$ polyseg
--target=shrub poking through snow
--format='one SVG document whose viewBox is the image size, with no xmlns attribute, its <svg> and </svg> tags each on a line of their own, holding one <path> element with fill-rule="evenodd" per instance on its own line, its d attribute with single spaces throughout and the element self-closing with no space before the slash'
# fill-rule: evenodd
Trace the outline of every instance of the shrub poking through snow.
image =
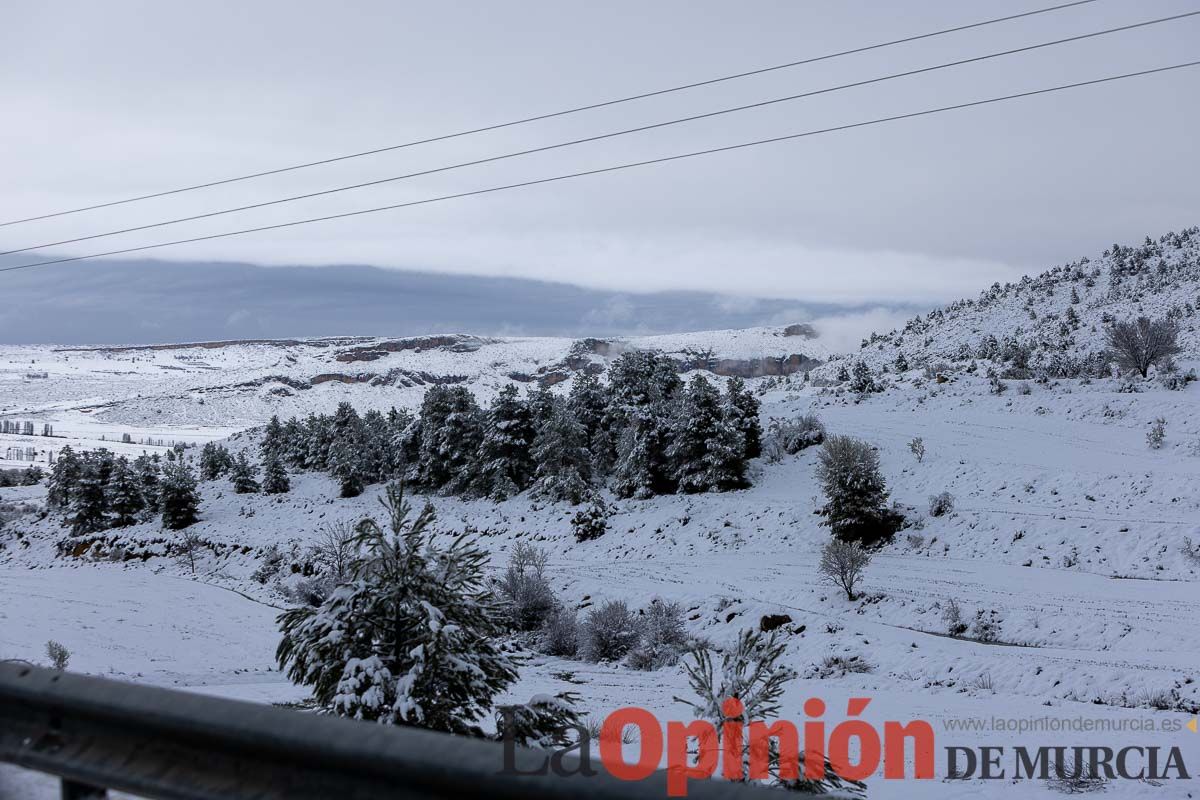
<svg viewBox="0 0 1200 800">
<path fill-rule="evenodd" d="M 939 517 L 953 513 L 954 509 L 954 496 L 948 492 L 944 491 L 938 494 L 930 496 L 929 501 L 929 515 L 932 517 Z"/>
<path fill-rule="evenodd" d="M 694 649 L 683 663 L 695 699 L 673 698 L 692 707 L 695 717 L 713 722 L 719 738 L 726 733 L 726 722 L 765 721 L 779 717 L 780 701 L 787 683 L 797 677 L 796 671 L 781 663 L 786 647 L 775 634 L 743 629 L 734 646 L 723 651 L 717 666 L 709 649 Z M 808 794 L 826 794 L 846 798 L 866 798 L 864 783 L 840 778 L 829 761 L 825 760 L 825 778 L 809 779 L 804 777 L 804 753 L 800 752 L 797 774 L 782 774 L 778 739 L 769 738 L 767 751 L 768 777 L 761 780 L 768 785 Z M 747 742 L 742 742 L 744 759 L 749 755 Z M 722 748 L 737 747 L 737 744 L 721 742 Z M 737 703 L 726 703 L 729 698 L 737 699 Z"/>
<path fill-rule="evenodd" d="M 1000 628 L 1003 621 L 998 613 L 994 610 L 979 609 L 971 626 L 971 637 L 980 642 L 995 642 L 999 640 Z"/>
<path fill-rule="evenodd" d="M 624 601 L 612 600 L 588 613 L 581 628 L 579 637 L 581 654 L 585 660 L 594 662 L 617 661 L 625 657 L 639 642 L 641 633 L 637 618 L 632 614 Z"/>
<path fill-rule="evenodd" d="M 816 416 L 809 414 L 792 419 L 772 418 L 769 422 L 763 445 L 763 453 L 767 460 L 774 463 L 781 461 L 786 455 L 794 455 L 809 447 L 819 445 L 825 440 L 826 434 L 825 427 Z"/>
<path fill-rule="evenodd" d="M 908 448 L 918 463 L 922 463 L 926 453 L 926 449 L 922 437 L 915 437 L 908 443 Z"/>
<path fill-rule="evenodd" d="M 62 644 L 53 640 L 48 640 L 45 646 L 46 655 L 53 668 L 57 670 L 65 670 L 68 666 L 71 655 L 70 651 Z"/>
<path fill-rule="evenodd" d="M 849 674 L 871 673 L 875 668 L 860 655 L 856 654 L 850 655 L 831 655 L 826 657 L 820 662 L 811 666 L 807 672 L 807 677 L 819 679 L 830 679 L 844 677 Z"/>
<path fill-rule="evenodd" d="M 860 545 L 855 542 L 846 542 L 836 539 L 831 539 L 823 546 L 818 571 L 829 581 L 833 583 L 845 592 L 849 601 L 856 600 L 855 590 L 871 558 L 870 554 Z"/>
<path fill-rule="evenodd" d="M 887 505 L 888 491 L 880 470 L 878 453 L 866 442 L 846 436 L 832 436 L 826 439 L 818 456 L 817 475 L 828 501 L 818 512 L 826 518 L 822 524 L 828 526 L 838 540 L 858 542 L 866 547 L 888 540 L 900 528 L 901 518 Z"/>
<path fill-rule="evenodd" d="M 170 545 L 170 550 L 177 564 L 181 567 L 188 569 L 191 574 L 195 575 L 197 561 L 201 554 L 204 544 L 200 536 L 191 531 L 181 534 L 179 538 Z"/>
<path fill-rule="evenodd" d="M 583 542 L 598 538 L 606 533 L 608 529 L 609 508 L 598 497 L 593 503 L 575 513 L 570 521 L 577 542 Z"/>
<path fill-rule="evenodd" d="M 684 624 L 682 607 L 677 603 L 655 598 L 644 612 L 641 621 L 641 636 L 639 644 L 631 651 L 627 659 L 628 666 L 640 670 L 655 670 L 676 664 L 684 651 L 688 648 L 689 640 Z"/>
<path fill-rule="evenodd" d="M 522 541 L 514 547 L 508 567 L 497 585 L 499 596 L 504 600 L 510 626 L 514 631 L 525 632 L 540 629 L 558 604 L 545 574 L 545 568 L 548 558 L 546 551 Z"/>
<path fill-rule="evenodd" d="M 1147 433 L 1146 438 L 1149 448 L 1155 450 L 1161 449 L 1166 440 L 1166 427 L 1167 423 L 1166 419 L 1162 417 L 1158 417 L 1152 423 L 1150 431 Z"/>
<path fill-rule="evenodd" d="M 350 580 L 335 589 L 320 607 L 290 609 L 279 616 L 282 638 L 276 653 L 280 666 L 294 682 L 309 686 L 318 705 L 338 715 L 388 724 L 408 725 L 454 733 L 479 735 L 479 721 L 492 709 L 494 697 L 517 679 L 516 666 L 497 640 L 504 630 L 502 607 L 485 587 L 486 552 L 463 535 L 441 548 L 434 544 L 435 511 L 428 504 L 415 518 L 399 484 L 390 484 L 382 501 L 387 514 L 386 528 L 371 517 L 359 522 L 356 554 L 350 566 Z"/>
<path fill-rule="evenodd" d="M 515 742 L 519 747 L 566 748 L 579 739 L 572 739 L 569 735 L 573 730 L 579 738 L 587 731 L 575 706 L 580 696 L 570 691 L 553 695 L 545 694 L 534 695 L 527 704 L 499 706 L 496 711 L 496 722 L 497 738 Z"/>
</svg>

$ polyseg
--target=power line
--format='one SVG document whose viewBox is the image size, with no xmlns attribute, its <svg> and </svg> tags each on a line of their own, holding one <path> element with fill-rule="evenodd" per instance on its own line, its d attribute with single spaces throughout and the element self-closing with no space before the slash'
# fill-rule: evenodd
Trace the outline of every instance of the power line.
<svg viewBox="0 0 1200 800">
<path fill-rule="evenodd" d="M 758 75 L 936 37 L 995 24 L 1053 12 L 1092 3 L 1098 0 L 1075 0 L 1070 2 L 925 33 L 822 55 L 675 86 L 476 128 L 343 155 L 156 192 L 103 203 L 2 222 L 2 227 L 121 205 L 294 171 L 426 144 L 438 142 L 559 117 Z"/>
<path fill-rule="evenodd" d="M 680 124 L 759 108 L 945 69 L 1117 33 L 1200 15 L 1200 10 L 1174 15 L 997 52 L 796 94 L 606 133 L 444 166 L 261 202 L 160 221 L 111 231 L 38 244 L 0 252 L 0 256 L 11 255 L 204 219 L 375 186 L 579 145 Z"/>
<path fill-rule="evenodd" d="M 5 272 L 106 257 L 303 225 L 428 204 L 630 169 L 819 135 L 980 106 L 1137 77 L 1168 72 L 1200 65 L 1199 60 L 1017 93 L 831 127 L 719 147 L 554 176 L 360 210 L 298 220 L 91 254 L 0 268 L 0 272 Z"/>
</svg>

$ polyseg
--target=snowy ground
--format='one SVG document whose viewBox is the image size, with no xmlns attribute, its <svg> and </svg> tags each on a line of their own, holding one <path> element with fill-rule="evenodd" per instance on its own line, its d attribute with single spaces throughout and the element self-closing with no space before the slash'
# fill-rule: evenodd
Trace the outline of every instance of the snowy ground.
<svg viewBox="0 0 1200 800">
<path fill-rule="evenodd" d="M 692 632 L 723 643 L 767 614 L 787 614 L 788 661 L 804 676 L 828 655 L 859 655 L 873 671 L 832 678 L 804 677 L 791 684 L 783 716 L 800 721 L 802 700 L 817 695 L 828 703 L 827 724 L 837 724 L 849 696 L 871 697 L 867 720 L 930 720 L 939 745 L 1179 745 L 1192 771 L 1200 769 L 1200 735 L 1166 729 L 1192 718 L 1200 704 L 1196 675 L 1200 643 L 1200 567 L 1182 553 L 1183 538 L 1200 539 L 1200 387 L 1118 394 L 1115 381 L 1030 386 L 1031 394 L 989 395 L 984 379 L 961 376 L 951 384 L 902 387 L 863 401 L 815 389 L 771 391 L 765 398 L 763 418 L 814 411 L 834 433 L 854 434 L 877 444 L 895 500 L 924 512 L 930 495 L 948 490 L 956 499 L 956 512 L 902 533 L 868 568 L 864 599 L 851 603 L 816 575 L 816 552 L 828 534 L 819 525 L 812 450 L 778 464 L 758 464 L 754 488 L 730 494 L 619 502 L 607 536 L 579 545 L 570 536 L 570 508 L 537 506 L 520 497 L 500 504 L 433 498 L 447 532 L 472 527 L 502 567 L 515 540 L 532 540 L 551 552 L 551 575 L 565 602 L 584 608 L 611 597 L 641 607 L 657 596 L 683 602 Z M 273 669 L 278 592 L 251 579 L 263 546 L 303 547 L 322 523 L 376 512 L 378 487 L 351 501 L 336 500 L 332 484 L 320 475 L 301 475 L 287 496 L 234 495 L 226 482 L 207 483 L 197 534 L 230 546 L 203 561 L 195 579 L 165 557 L 123 565 L 54 556 L 61 530 L 30 515 L 10 524 L 0 539 L 0 656 L 39 659 L 46 639 L 59 640 L 71 649 L 73 670 L 266 702 L 292 701 L 304 695 Z M 535 657 L 512 694 L 517 700 L 542 691 L 576 690 L 596 717 L 623 705 L 642 705 L 665 719 L 689 719 L 688 709 L 671 698 L 688 692 L 678 667 L 652 672 Z M 944 721 L 993 717 L 1152 721 L 1155 732 L 1070 734 L 946 731 Z M 878 778 L 868 781 L 870 798 L 1058 796 L 1040 782 L 932 782 L 920 786 Z M 954 597 L 970 620 L 977 611 L 996 612 L 1000 641 L 990 644 L 946 637 L 941 609 Z M 1107 796 L 1165 798 L 1197 796 L 1197 782 L 1121 782 L 1107 786 Z M 1160 451 L 1146 447 L 1147 422 L 1167 418 L 1167 442 Z M 122 533 L 130 543 L 163 535 L 149 523 Z M 37 489 L 0 489 L 0 501 L 37 500 Z M 906 446 L 915 435 L 923 438 L 929 455 L 919 464 Z M 1170 697 L 1176 711 L 1150 709 L 1160 697 Z"/>
</svg>

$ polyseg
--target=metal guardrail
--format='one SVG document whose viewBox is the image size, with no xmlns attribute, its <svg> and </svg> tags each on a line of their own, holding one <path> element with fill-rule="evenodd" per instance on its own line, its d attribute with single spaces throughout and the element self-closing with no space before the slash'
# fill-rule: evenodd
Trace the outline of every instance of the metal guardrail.
<svg viewBox="0 0 1200 800">
<path fill-rule="evenodd" d="M 591 754 L 595 777 L 568 777 L 503 774 L 504 748 L 502 744 L 411 728 L 387 727 L 273 707 L 50 670 L 17 663 L 0 663 L 0 761 L 61 777 L 64 800 L 104 797 L 104 787 L 144 797 L 171 800 L 272 800 L 279 798 L 357 800 L 487 797 L 502 800 L 607 800 L 667 797 L 665 772 L 638 782 L 620 781 L 605 773 L 596 753 Z M 694 781 L 688 787 L 689 797 L 705 800 L 743 800 L 762 797 L 762 792 L 750 786 L 718 781 Z M 543 765 L 548 753 L 517 747 L 514 764 L 526 773 Z"/>
</svg>

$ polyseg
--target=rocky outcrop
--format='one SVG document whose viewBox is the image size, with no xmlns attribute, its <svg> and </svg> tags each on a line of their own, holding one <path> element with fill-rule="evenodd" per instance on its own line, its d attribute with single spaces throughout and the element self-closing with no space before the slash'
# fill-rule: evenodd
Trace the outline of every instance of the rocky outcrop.
<svg viewBox="0 0 1200 800">
<path fill-rule="evenodd" d="M 447 334 L 405 338 L 378 342 L 341 351 L 335 357 L 337 361 L 345 363 L 376 360 L 390 353 L 409 351 L 419 352 L 431 349 L 442 349 L 452 352 L 473 352 L 494 340 L 462 334 Z"/>
</svg>

